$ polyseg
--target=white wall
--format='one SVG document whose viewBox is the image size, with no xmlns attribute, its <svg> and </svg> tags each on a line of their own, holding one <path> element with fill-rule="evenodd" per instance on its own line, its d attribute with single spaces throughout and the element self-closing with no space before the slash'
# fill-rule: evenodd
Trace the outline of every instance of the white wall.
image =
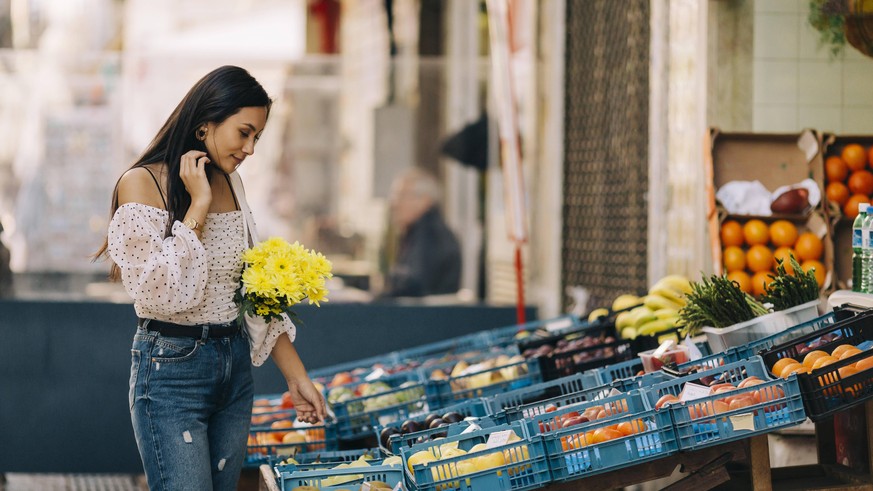
<svg viewBox="0 0 873 491">
<path fill-rule="evenodd" d="M 753 65 L 753 132 L 792 132 L 807 128 L 846 134 L 873 134 L 873 59 L 866 57 L 848 44 L 839 58 L 833 59 L 828 47 L 819 47 L 819 34 L 807 23 L 809 0 L 755 0 L 754 5 Z"/>
</svg>

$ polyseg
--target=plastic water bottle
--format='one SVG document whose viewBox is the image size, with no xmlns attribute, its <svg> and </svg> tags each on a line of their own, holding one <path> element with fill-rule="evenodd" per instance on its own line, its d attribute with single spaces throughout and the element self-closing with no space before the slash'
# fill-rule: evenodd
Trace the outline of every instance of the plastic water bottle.
<svg viewBox="0 0 873 491">
<path fill-rule="evenodd" d="M 859 206 L 859 212 L 854 221 L 852 227 L 852 247 L 853 251 L 852 258 L 853 269 L 852 286 L 852 290 L 856 292 L 861 292 L 862 277 L 863 233 L 863 224 L 867 214 L 866 211 L 870 203 L 861 203 Z"/>
<path fill-rule="evenodd" d="M 861 292 L 870 293 L 873 291 L 873 206 L 868 206 L 866 210 L 866 216 L 863 222 L 862 229 L 863 238 L 862 242 L 861 283 Z"/>
</svg>

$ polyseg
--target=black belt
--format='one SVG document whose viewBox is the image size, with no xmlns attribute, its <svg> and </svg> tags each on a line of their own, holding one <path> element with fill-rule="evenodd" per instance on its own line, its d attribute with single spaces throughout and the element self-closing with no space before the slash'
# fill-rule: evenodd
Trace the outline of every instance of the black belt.
<svg viewBox="0 0 873 491">
<path fill-rule="evenodd" d="M 155 331 L 165 336 L 172 337 L 184 337 L 201 338 L 203 333 L 203 327 L 208 325 L 208 338 L 214 338 L 229 337 L 235 335 L 239 330 L 239 326 L 237 322 L 233 322 L 225 324 L 214 324 L 184 325 L 151 319 L 147 319 L 139 318 L 138 323 L 139 327 L 143 327 L 146 321 L 149 320 L 146 329 L 150 331 Z"/>
</svg>

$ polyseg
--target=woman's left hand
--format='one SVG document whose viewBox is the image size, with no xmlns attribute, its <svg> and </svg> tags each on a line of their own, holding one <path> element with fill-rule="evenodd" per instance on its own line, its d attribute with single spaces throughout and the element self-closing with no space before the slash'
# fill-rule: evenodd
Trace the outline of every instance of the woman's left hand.
<svg viewBox="0 0 873 491">
<path fill-rule="evenodd" d="M 308 377 L 288 382 L 289 393 L 297 413 L 297 417 L 298 421 L 315 424 L 324 421 L 326 414 L 325 402 L 323 396 Z"/>
</svg>

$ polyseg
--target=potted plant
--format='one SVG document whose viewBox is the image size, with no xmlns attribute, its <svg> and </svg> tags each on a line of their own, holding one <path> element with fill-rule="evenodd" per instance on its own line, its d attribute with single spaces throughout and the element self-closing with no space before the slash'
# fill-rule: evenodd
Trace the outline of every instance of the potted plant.
<svg viewBox="0 0 873 491">
<path fill-rule="evenodd" d="M 820 33 L 820 43 L 830 47 L 831 54 L 835 57 L 842 52 L 847 42 L 863 54 L 873 57 L 873 0 L 810 0 L 808 23 Z"/>
</svg>

